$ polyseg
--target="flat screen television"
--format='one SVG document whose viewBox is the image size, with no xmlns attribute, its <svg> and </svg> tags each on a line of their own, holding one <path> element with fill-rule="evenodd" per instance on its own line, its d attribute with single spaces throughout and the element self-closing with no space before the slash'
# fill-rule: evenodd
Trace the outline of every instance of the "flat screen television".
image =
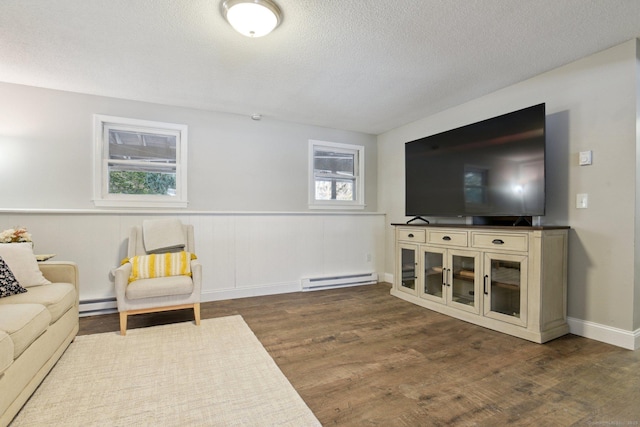
<svg viewBox="0 0 640 427">
<path fill-rule="evenodd" d="M 505 217 L 528 217 L 545 215 L 545 104 L 543 103 L 406 143 L 405 152 L 406 215 L 416 217 L 432 216 L 441 217 L 477 217 L 482 218 Z"/>
</svg>

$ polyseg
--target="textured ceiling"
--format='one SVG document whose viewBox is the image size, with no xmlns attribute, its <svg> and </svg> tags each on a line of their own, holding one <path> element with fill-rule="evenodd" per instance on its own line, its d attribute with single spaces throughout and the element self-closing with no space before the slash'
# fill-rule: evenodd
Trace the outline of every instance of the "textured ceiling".
<svg viewBox="0 0 640 427">
<path fill-rule="evenodd" d="M 636 37 L 640 36 L 640 0 L 276 0 L 284 14 L 284 21 L 271 35 L 253 40 L 236 33 L 222 18 L 219 8 L 221 0 L 0 0 L 0 81 L 91 94 L 247 115 L 260 112 L 263 117 L 377 134 L 459 104 Z"/>
</svg>

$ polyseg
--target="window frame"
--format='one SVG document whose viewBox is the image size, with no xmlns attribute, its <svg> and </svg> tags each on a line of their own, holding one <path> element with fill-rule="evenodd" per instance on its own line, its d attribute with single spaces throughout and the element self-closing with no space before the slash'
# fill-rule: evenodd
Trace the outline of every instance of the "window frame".
<svg viewBox="0 0 640 427">
<path fill-rule="evenodd" d="M 478 209 L 486 207 L 488 205 L 489 189 L 488 185 L 489 173 L 489 169 L 485 167 L 476 166 L 465 164 L 464 166 L 465 180 L 464 185 L 465 205 L 467 209 Z M 479 202 L 470 201 L 467 197 L 467 189 L 475 189 L 479 190 L 482 200 Z M 466 182 L 466 173 L 479 174 L 481 183 L 478 185 L 468 185 Z"/>
<path fill-rule="evenodd" d="M 98 114 L 94 114 L 94 196 L 93 201 L 95 206 L 102 207 L 145 208 L 165 207 L 170 208 L 183 208 L 188 206 L 187 189 L 187 161 L 188 125 L 136 119 Z M 109 144 L 108 129 L 163 135 L 169 135 L 176 136 L 176 161 L 175 165 L 176 185 L 176 196 L 147 194 L 109 194 Z"/>
<path fill-rule="evenodd" d="M 339 143 L 316 140 L 309 140 L 309 173 L 308 196 L 308 203 L 309 209 L 363 209 L 366 207 L 365 200 L 365 186 L 364 182 L 365 172 L 365 147 L 361 145 Z M 316 182 L 314 164 L 316 148 L 326 149 L 328 151 L 335 151 L 355 154 L 354 161 L 354 189 L 356 193 L 356 200 L 315 200 L 315 186 Z"/>
</svg>

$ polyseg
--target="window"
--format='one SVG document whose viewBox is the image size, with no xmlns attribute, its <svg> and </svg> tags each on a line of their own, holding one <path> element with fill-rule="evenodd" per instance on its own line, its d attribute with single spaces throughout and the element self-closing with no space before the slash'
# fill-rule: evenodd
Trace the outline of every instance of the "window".
<svg viewBox="0 0 640 427">
<path fill-rule="evenodd" d="M 95 163 L 94 186 L 94 203 L 98 206 L 125 207 L 187 207 L 187 125 L 182 125 L 100 115 L 94 115 Z"/>
<path fill-rule="evenodd" d="M 309 140 L 309 165 L 310 175 L 309 204 L 310 208 L 333 208 L 360 209 L 364 208 L 364 146 Z"/>
<path fill-rule="evenodd" d="M 464 170 L 464 197 L 466 206 L 481 207 L 487 203 L 487 192 L 488 170 L 471 166 L 465 165 Z"/>
</svg>

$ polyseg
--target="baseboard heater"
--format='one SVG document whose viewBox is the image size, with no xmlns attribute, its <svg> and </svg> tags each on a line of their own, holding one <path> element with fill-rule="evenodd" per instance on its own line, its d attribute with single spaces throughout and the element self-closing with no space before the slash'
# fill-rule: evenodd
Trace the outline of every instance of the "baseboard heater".
<svg viewBox="0 0 640 427">
<path fill-rule="evenodd" d="M 117 310 L 117 304 L 116 299 L 112 297 L 113 298 L 107 298 L 87 300 L 80 301 L 79 308 L 80 316 L 88 316 L 93 315 L 111 313 Z"/>
<path fill-rule="evenodd" d="M 378 279 L 377 273 L 360 273 L 356 274 L 352 274 L 335 276 L 329 276 L 310 278 L 302 278 L 302 290 L 307 291 L 329 289 L 352 286 L 371 284 L 377 283 Z"/>
</svg>

